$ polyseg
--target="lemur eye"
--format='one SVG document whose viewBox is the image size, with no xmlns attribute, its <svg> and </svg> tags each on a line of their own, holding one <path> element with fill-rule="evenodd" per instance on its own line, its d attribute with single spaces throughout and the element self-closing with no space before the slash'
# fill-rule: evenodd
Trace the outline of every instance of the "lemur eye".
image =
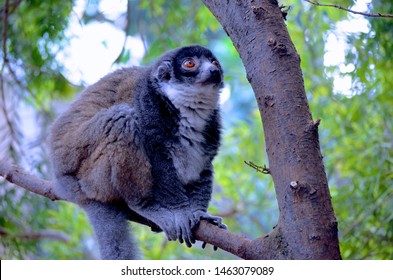
<svg viewBox="0 0 393 280">
<path fill-rule="evenodd" d="M 188 58 L 184 60 L 182 64 L 183 68 L 187 69 L 191 69 L 195 67 L 196 64 L 194 60 L 190 58 Z"/>
<path fill-rule="evenodd" d="M 218 68 L 220 67 L 220 63 L 216 60 L 213 60 L 211 63 Z"/>
</svg>

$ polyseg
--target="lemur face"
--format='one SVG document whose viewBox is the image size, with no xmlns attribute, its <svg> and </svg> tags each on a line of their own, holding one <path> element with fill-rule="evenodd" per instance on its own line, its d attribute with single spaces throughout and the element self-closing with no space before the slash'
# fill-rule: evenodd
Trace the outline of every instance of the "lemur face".
<svg viewBox="0 0 393 280">
<path fill-rule="evenodd" d="M 158 64 L 156 77 L 162 90 L 174 103 L 187 102 L 200 102 L 209 107 L 214 108 L 217 104 L 219 92 L 223 86 L 223 71 L 220 64 L 215 56 L 206 48 L 199 46 L 188 46 L 169 52 L 165 58 Z"/>
<path fill-rule="evenodd" d="M 174 77 L 178 82 L 185 83 L 191 86 L 209 86 L 222 87 L 223 73 L 220 64 L 214 55 L 207 49 L 198 46 L 192 46 L 181 49 L 177 55 L 173 59 L 172 64 L 173 62 Z"/>
</svg>

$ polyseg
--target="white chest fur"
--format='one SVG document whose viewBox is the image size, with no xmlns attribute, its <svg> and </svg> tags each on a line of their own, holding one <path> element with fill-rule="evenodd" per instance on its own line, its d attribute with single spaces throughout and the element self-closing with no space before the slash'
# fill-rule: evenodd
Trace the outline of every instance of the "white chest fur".
<svg viewBox="0 0 393 280">
<path fill-rule="evenodd" d="M 203 134 L 207 123 L 213 110 L 217 108 L 219 94 L 218 90 L 211 87 L 203 87 L 203 91 L 196 91 L 195 89 L 184 86 L 171 86 L 166 84 L 163 88 L 168 97 L 180 112 L 181 117 L 179 125 L 180 140 L 180 144 L 175 147 L 171 152 L 174 166 L 181 181 L 185 184 L 198 179 L 200 174 L 203 170 L 209 158 L 205 153 L 203 146 L 204 138 Z"/>
</svg>

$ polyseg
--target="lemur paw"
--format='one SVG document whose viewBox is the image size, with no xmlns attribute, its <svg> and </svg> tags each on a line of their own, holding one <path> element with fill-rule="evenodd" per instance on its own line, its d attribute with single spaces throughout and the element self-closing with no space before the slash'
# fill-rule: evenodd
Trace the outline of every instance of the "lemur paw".
<svg viewBox="0 0 393 280">
<path fill-rule="evenodd" d="M 190 211 L 178 210 L 180 211 L 170 211 L 170 219 L 164 219 L 158 223 L 165 233 L 169 241 L 174 241 L 178 239 L 180 243 L 186 243 L 187 247 L 191 247 L 195 243 L 195 239 L 192 233 L 192 229 L 198 221 Z"/>
<path fill-rule="evenodd" d="M 222 218 L 218 216 L 214 216 L 206 212 L 199 210 L 194 212 L 194 216 L 198 217 L 198 220 L 206 220 L 220 228 L 227 230 L 227 226 L 223 223 L 222 222 Z M 206 242 L 203 242 L 202 247 L 204 250 L 207 244 Z M 213 250 L 215 251 L 217 250 L 217 246 L 213 246 Z"/>
<path fill-rule="evenodd" d="M 218 216 L 214 216 L 208 213 L 201 210 L 198 210 L 194 212 L 194 215 L 198 221 L 201 220 L 206 220 L 222 229 L 227 229 L 227 226 L 222 222 L 222 218 Z"/>
</svg>

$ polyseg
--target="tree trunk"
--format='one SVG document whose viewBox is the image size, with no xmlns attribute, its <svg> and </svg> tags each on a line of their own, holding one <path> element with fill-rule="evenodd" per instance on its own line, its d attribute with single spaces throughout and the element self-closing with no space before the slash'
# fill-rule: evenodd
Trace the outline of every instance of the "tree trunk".
<svg viewBox="0 0 393 280">
<path fill-rule="evenodd" d="M 247 77 L 255 93 L 263 123 L 270 173 L 273 178 L 279 209 L 279 223 L 269 235 L 250 241 L 255 249 L 245 258 L 284 259 L 340 259 L 337 225 L 331 201 L 318 138 L 318 127 L 320 120 L 313 122 L 306 96 L 300 64 L 300 59 L 290 38 L 281 12 L 276 0 L 202 0 L 220 22 L 237 49 L 245 66 Z"/>
</svg>

